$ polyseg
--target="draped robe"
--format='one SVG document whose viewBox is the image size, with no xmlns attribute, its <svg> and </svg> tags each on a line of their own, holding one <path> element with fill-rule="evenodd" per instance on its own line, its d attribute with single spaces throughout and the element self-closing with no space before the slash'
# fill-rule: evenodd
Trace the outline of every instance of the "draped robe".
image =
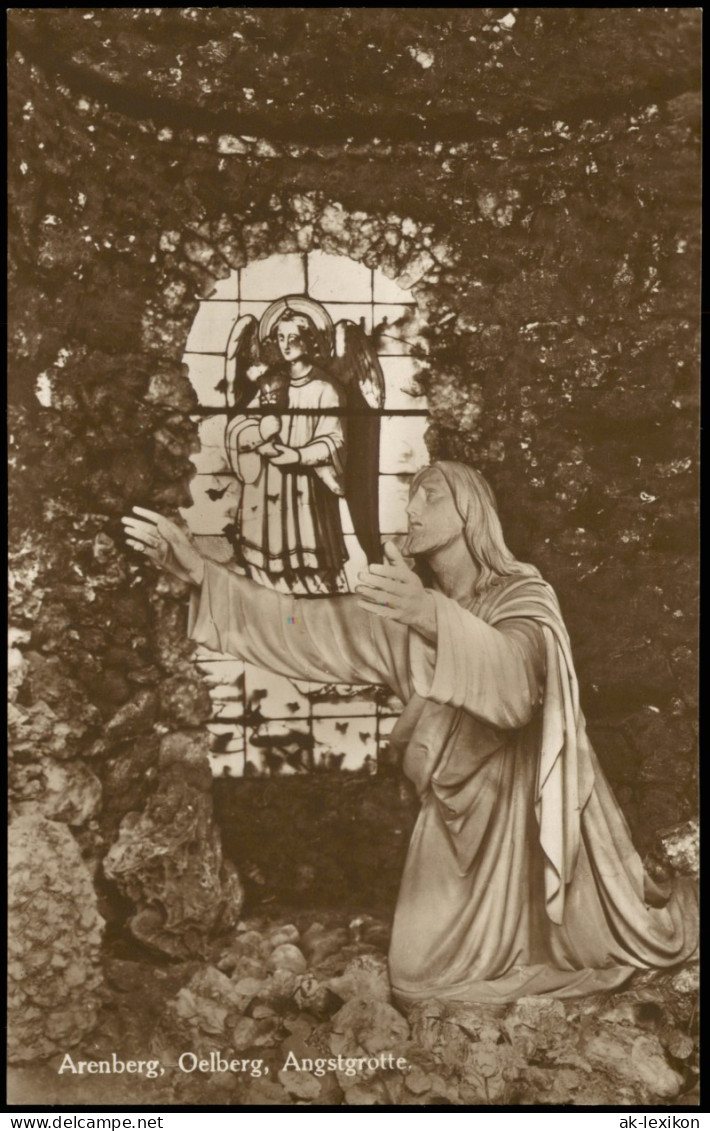
<svg viewBox="0 0 710 1131">
<path fill-rule="evenodd" d="M 287 389 L 287 403 L 277 441 L 300 452 L 316 441 L 325 445 L 330 457 L 315 465 L 278 466 L 259 456 L 260 468 L 256 479 L 244 481 L 236 519 L 238 556 L 252 577 L 269 586 L 304 593 L 334 593 L 348 589 L 342 569 L 348 555 L 341 527 L 339 499 L 344 493 L 345 437 L 342 418 L 337 414 L 343 407 L 343 395 L 324 371 L 314 366 L 306 377 L 291 380 Z M 259 391 L 246 407 L 246 415 L 237 416 L 227 427 L 226 446 L 232 467 L 239 467 L 243 434 L 259 422 L 260 416 L 249 416 L 250 409 L 265 408 Z"/>
<path fill-rule="evenodd" d="M 552 588 L 536 577 L 506 577 L 463 605 L 435 591 L 436 639 L 430 643 L 412 629 L 362 610 L 353 596 L 308 600 L 269 591 L 208 561 L 201 590 L 193 595 L 188 634 L 196 641 L 292 678 L 323 682 L 386 683 L 406 705 L 390 740 L 402 752 L 403 770 L 419 792 L 421 808 L 408 851 L 395 914 L 389 960 L 393 993 L 403 1002 L 434 998 L 503 1003 L 532 993 L 571 996 L 620 986 L 635 970 L 670 967 L 693 955 L 697 942 L 697 908 L 693 887 L 684 881 L 664 892 L 646 876 L 623 815 L 607 784 L 586 734 L 566 630 Z"/>
</svg>

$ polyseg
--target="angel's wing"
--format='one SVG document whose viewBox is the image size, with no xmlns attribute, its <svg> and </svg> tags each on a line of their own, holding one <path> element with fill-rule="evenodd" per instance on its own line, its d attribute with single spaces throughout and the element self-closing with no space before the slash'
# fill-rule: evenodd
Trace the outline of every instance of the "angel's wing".
<svg viewBox="0 0 710 1131">
<path fill-rule="evenodd" d="M 383 407 L 385 383 L 378 357 L 371 342 L 361 328 L 350 320 L 341 320 L 335 326 L 335 348 L 331 368 L 337 379 L 346 387 L 356 383 L 365 402 L 370 408 L 378 410 Z"/>
<path fill-rule="evenodd" d="M 228 407 L 240 409 L 245 407 L 254 394 L 258 378 L 266 368 L 258 336 L 258 321 L 253 315 L 244 315 L 237 320 L 233 327 L 228 340 L 225 352 L 225 364 L 224 391 Z"/>
<path fill-rule="evenodd" d="M 382 555 L 379 525 L 378 476 L 379 469 L 380 411 L 384 404 L 385 383 L 379 360 L 371 342 L 358 326 L 347 320 L 341 320 L 335 327 L 335 348 L 330 370 L 345 389 L 348 412 L 348 438 L 344 482 L 345 494 L 357 538 L 369 562 L 382 562 Z"/>
</svg>

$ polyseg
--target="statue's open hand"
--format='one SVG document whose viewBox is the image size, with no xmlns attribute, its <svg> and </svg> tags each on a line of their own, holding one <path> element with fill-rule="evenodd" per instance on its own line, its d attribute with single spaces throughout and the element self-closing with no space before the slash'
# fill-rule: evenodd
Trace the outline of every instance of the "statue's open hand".
<svg viewBox="0 0 710 1131">
<path fill-rule="evenodd" d="M 360 607 L 378 616 L 398 621 L 415 629 L 430 639 L 436 638 L 436 623 L 433 597 L 424 587 L 416 574 L 407 566 L 401 553 L 394 543 L 388 542 L 383 546 L 386 563 L 381 565 L 373 564 L 358 575 L 360 583 L 354 591 L 362 598 L 358 603 Z"/>
<path fill-rule="evenodd" d="M 200 586 L 204 575 L 204 560 L 185 531 L 175 523 L 156 513 L 140 507 L 133 507 L 134 514 L 144 517 L 136 519 L 133 515 L 122 518 L 128 545 L 144 554 L 159 566 L 180 579 Z"/>
</svg>

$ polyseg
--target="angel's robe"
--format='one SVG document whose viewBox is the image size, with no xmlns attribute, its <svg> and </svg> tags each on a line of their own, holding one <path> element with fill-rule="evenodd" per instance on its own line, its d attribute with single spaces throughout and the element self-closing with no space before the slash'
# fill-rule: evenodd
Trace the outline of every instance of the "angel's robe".
<svg viewBox="0 0 710 1131">
<path fill-rule="evenodd" d="M 411 839 L 395 914 L 389 961 L 394 995 L 403 1002 L 436 998 L 503 1003 L 530 994 L 572 996 L 620 986 L 636 969 L 667 968 L 693 955 L 697 941 L 697 907 L 693 885 L 680 879 L 674 890 L 661 890 L 645 873 L 624 818 L 606 782 L 586 735 L 567 635 L 553 590 L 539 578 L 509 576 L 463 605 L 435 591 L 436 639 L 431 643 L 401 624 L 367 613 L 352 595 L 312 601 L 272 593 L 208 561 L 200 592 L 193 595 L 189 631 L 194 640 L 292 678 L 388 685 L 406 705 L 390 741 L 402 751 L 403 769 L 420 794 L 421 810 Z"/>
<path fill-rule="evenodd" d="M 258 475 L 244 481 L 236 518 L 236 543 L 241 562 L 253 577 L 268 585 L 282 584 L 285 590 L 318 593 L 337 592 L 347 588 L 341 571 L 347 556 L 340 518 L 339 497 L 343 495 L 345 439 L 342 417 L 338 414 L 344 404 L 341 392 L 325 373 L 314 366 L 308 376 L 289 382 L 287 411 L 283 412 L 278 442 L 302 452 L 302 463 L 292 467 L 276 467 L 268 459 L 251 454 L 258 462 Z M 226 442 L 231 465 L 238 468 L 245 440 L 260 418 L 248 415 L 250 409 L 262 407 L 260 392 L 248 404 L 245 414 L 234 419 L 227 429 Z M 322 440 L 329 455 L 308 465 L 308 446 Z"/>
</svg>

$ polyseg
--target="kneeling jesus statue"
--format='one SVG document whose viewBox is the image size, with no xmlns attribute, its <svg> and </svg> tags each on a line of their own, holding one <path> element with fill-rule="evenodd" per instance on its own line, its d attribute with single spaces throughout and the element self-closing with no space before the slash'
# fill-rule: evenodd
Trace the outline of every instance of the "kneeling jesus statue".
<svg viewBox="0 0 710 1131">
<path fill-rule="evenodd" d="M 299 598 L 271 591 L 201 556 L 185 532 L 166 518 L 140 508 L 124 520 L 130 545 L 194 587 L 188 632 L 194 641 L 291 678 L 321 682 L 386 683 L 406 705 L 390 739 L 420 797 L 422 806 L 410 843 L 395 913 L 389 959 L 393 994 L 403 1003 L 432 998 L 503 1004 L 534 993 L 568 997 L 619 987 L 637 970 L 670 967 L 692 956 L 697 946 L 697 905 L 693 887 L 684 879 L 665 891 L 646 874 L 623 817 L 587 737 L 568 637 L 555 594 L 533 566 L 517 561 L 505 545 L 491 489 L 479 473 L 461 464 L 440 461 L 413 477 L 408 508 L 409 534 L 403 550 L 425 566 L 432 585 L 426 587 L 392 542 L 385 545 L 385 563 L 362 572 L 356 593 L 317 599 Z"/>
</svg>

